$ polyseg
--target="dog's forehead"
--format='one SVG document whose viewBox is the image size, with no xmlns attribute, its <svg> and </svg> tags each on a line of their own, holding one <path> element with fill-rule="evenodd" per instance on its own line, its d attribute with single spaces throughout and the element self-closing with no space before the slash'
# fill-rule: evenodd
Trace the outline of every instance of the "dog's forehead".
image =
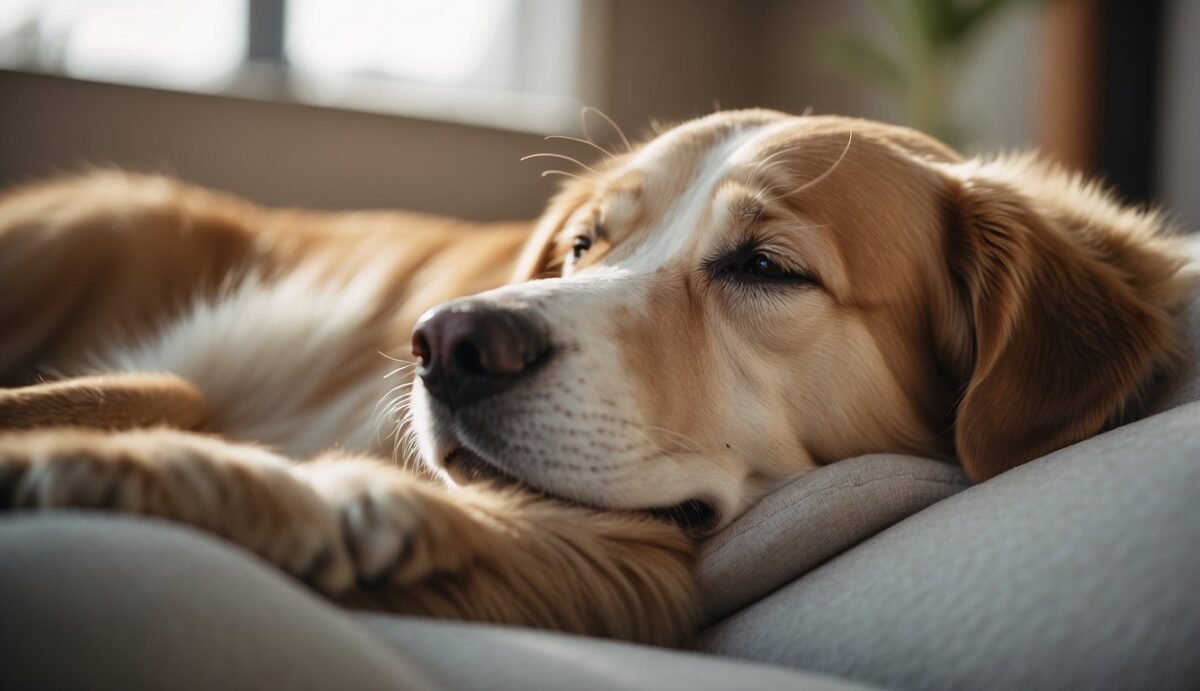
<svg viewBox="0 0 1200 691">
<path fill-rule="evenodd" d="M 740 120 L 710 116 L 674 128 L 647 143 L 633 153 L 621 172 L 627 175 L 636 175 L 649 187 L 694 186 L 697 181 L 715 168 L 723 168 L 726 174 L 740 166 L 750 165 L 786 133 L 795 129 L 802 119 L 793 117 L 784 117 L 767 120 Z"/>
<path fill-rule="evenodd" d="M 738 123 L 697 121 L 670 131 L 650 142 L 633 154 L 612 179 L 610 201 L 606 212 L 615 232 L 625 237 L 626 245 L 613 259 L 626 269 L 652 273 L 697 245 L 696 234 L 706 227 L 720 204 L 720 191 L 723 183 L 753 172 L 759 162 L 775 148 L 782 135 L 795 126 L 795 117 L 764 122 Z"/>
</svg>

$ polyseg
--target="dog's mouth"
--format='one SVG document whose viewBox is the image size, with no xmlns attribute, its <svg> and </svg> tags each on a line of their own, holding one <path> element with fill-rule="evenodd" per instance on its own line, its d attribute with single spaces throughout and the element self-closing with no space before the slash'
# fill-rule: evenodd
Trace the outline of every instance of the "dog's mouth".
<svg viewBox="0 0 1200 691">
<path fill-rule="evenodd" d="M 504 485 L 510 485 L 529 486 L 517 478 L 501 470 L 478 454 L 464 447 L 459 446 L 451 450 L 443 459 L 443 469 L 457 482 L 463 484 L 482 482 L 492 482 Z"/>
<path fill-rule="evenodd" d="M 519 486 L 555 500 L 598 511 L 611 511 L 612 509 L 588 504 L 564 497 L 531 485 L 500 469 L 481 455 L 460 445 L 443 457 L 443 469 L 457 482 L 463 484 L 482 482 Z M 709 533 L 720 523 L 720 516 L 713 502 L 700 498 L 692 498 L 667 507 L 650 507 L 636 511 L 677 525 L 692 535 L 704 535 Z"/>
</svg>

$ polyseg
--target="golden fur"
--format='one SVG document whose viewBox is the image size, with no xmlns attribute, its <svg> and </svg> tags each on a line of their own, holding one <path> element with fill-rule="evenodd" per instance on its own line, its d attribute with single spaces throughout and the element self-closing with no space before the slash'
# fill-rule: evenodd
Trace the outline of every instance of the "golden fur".
<svg viewBox="0 0 1200 691">
<path fill-rule="evenodd" d="M 701 118 L 605 160 L 564 187 L 538 223 L 483 225 L 399 212 L 327 213 L 271 209 L 160 178 L 103 171 L 19 189 L 0 199 L 0 365 L 0 473 L 0 505 L 15 509 L 78 507 L 137 512 L 189 523 L 240 544 L 342 603 L 391 611 L 519 624 L 660 643 L 680 642 L 697 620 L 685 531 L 641 512 L 699 503 L 712 509 L 708 530 L 724 526 L 763 493 L 807 469 L 865 452 L 898 451 L 956 459 L 979 481 L 1125 420 L 1154 381 L 1170 372 L 1178 351 L 1172 315 L 1186 288 L 1161 218 L 1117 205 L 1100 190 L 1030 158 L 972 161 L 911 130 L 858 120 L 739 110 Z M 455 412 L 430 397 L 420 381 L 383 382 L 391 366 L 382 354 L 403 354 L 420 314 L 449 299 L 533 311 L 549 325 L 555 359 L 514 389 Z M 462 449 L 539 492 L 461 484 L 453 460 Z M 377 433 L 379 420 L 399 435 L 411 424 L 414 449 Z"/>
</svg>

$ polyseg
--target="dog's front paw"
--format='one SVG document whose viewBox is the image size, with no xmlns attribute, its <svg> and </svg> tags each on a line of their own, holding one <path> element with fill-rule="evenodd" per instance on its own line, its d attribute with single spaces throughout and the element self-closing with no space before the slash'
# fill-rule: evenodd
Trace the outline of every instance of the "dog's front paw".
<svg viewBox="0 0 1200 691">
<path fill-rule="evenodd" d="M 339 515 L 346 549 L 351 557 L 356 580 L 361 587 L 405 586 L 420 582 L 435 573 L 455 571 L 464 560 L 471 538 L 465 534 L 452 538 L 455 513 L 436 492 L 419 480 L 397 470 L 372 461 L 343 459 L 318 463 L 303 469 L 313 486 Z"/>
<path fill-rule="evenodd" d="M 219 535 L 254 552 L 284 570 L 328 594 L 338 595 L 355 583 L 352 561 L 344 543 L 337 513 L 306 484 L 292 477 L 285 461 L 259 448 L 226 443 L 186 433 L 162 430 L 109 434 L 76 429 L 12 434 L 0 438 L 0 510 L 21 511 L 68 509 L 96 510 L 152 516 L 182 523 Z"/>
<path fill-rule="evenodd" d="M 360 491 L 348 493 L 337 500 L 336 507 L 339 513 L 347 548 L 353 560 L 357 581 L 366 587 L 381 586 L 420 579 L 423 570 L 414 555 L 414 547 L 419 540 L 424 518 L 419 500 L 411 494 L 391 488 L 376 489 L 364 488 Z"/>
</svg>

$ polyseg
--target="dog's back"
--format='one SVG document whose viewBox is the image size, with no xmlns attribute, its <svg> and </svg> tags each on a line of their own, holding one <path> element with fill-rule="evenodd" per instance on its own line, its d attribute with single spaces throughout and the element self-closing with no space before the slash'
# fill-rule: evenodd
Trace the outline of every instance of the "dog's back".
<svg viewBox="0 0 1200 691">
<path fill-rule="evenodd" d="M 392 454 L 392 441 L 377 414 L 387 392 L 407 380 L 407 371 L 385 379 L 408 355 L 409 333 L 416 318 L 432 305 L 452 297 L 489 288 L 506 281 L 529 228 L 524 224 L 483 225 L 403 212 L 330 213 L 265 209 L 240 199 L 155 176 L 102 171 L 17 189 L 0 200 L 0 295 L 0 383 L 8 386 L 91 375 L 152 372 L 174 374 L 197 389 L 208 403 L 204 427 L 238 439 L 266 443 L 293 455 L 308 456 L 331 446 Z"/>
</svg>

